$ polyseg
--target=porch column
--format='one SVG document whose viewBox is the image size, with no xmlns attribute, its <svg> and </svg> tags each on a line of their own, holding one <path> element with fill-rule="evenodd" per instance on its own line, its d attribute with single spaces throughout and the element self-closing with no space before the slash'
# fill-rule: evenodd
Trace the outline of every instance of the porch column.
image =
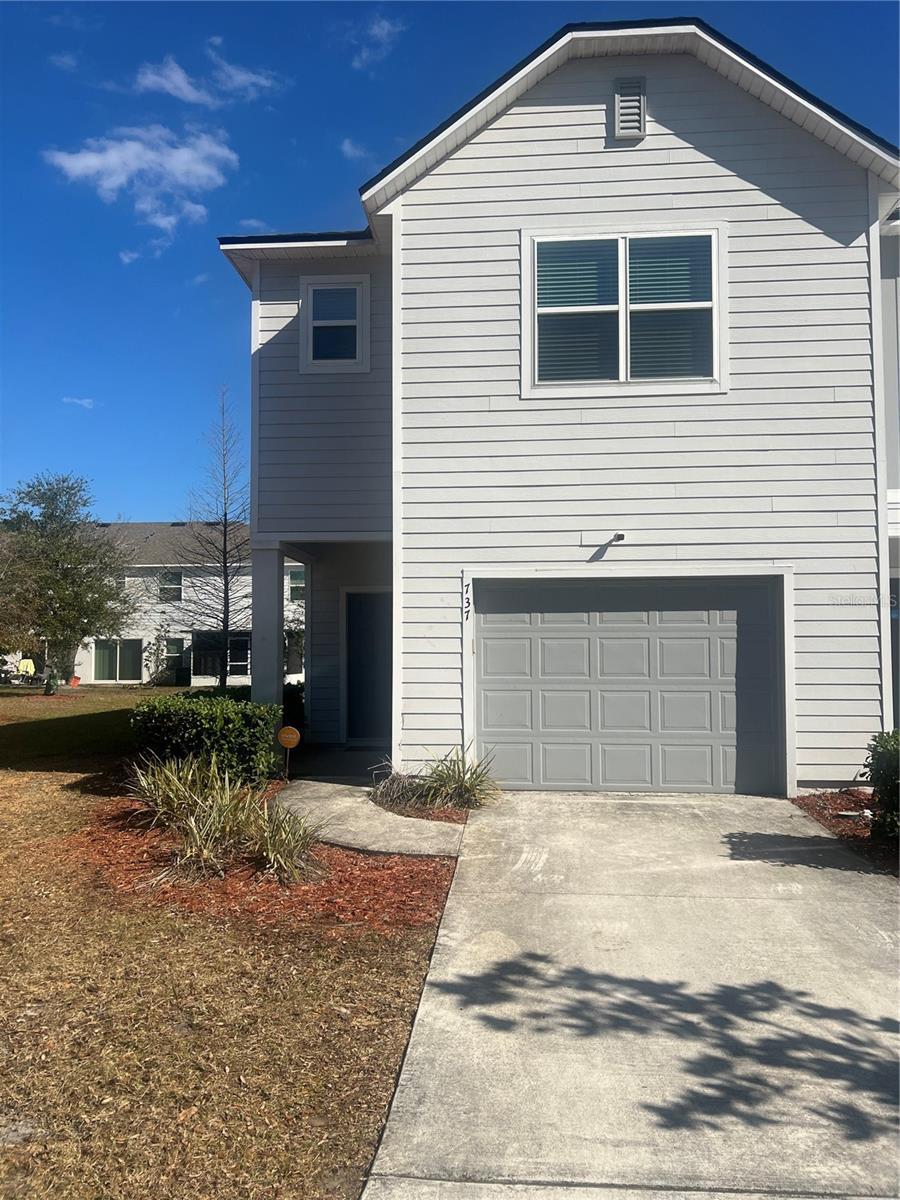
<svg viewBox="0 0 900 1200">
<path fill-rule="evenodd" d="M 283 652 L 284 620 L 284 555 L 280 549 L 253 549 L 251 557 L 252 587 L 252 699 L 258 703 L 282 704 L 284 667 Z"/>
</svg>

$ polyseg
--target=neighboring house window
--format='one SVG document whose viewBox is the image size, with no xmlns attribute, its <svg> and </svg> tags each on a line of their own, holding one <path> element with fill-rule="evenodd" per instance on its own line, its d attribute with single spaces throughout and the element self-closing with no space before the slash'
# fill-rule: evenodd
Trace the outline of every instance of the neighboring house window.
<svg viewBox="0 0 900 1200">
<path fill-rule="evenodd" d="M 164 602 L 182 601 L 182 595 L 183 575 L 181 571 L 171 570 L 161 571 L 159 578 L 159 601 Z"/>
<path fill-rule="evenodd" d="M 250 671 L 250 635 L 246 633 L 230 634 L 228 649 L 229 675 L 240 676 L 247 676 Z"/>
<path fill-rule="evenodd" d="M 222 634 L 218 631 L 196 631 L 192 637 L 193 675 L 198 676 L 218 676 L 220 665 L 220 654 L 222 643 Z M 227 649 L 229 675 L 244 676 L 249 675 L 250 661 L 250 634 L 246 632 L 229 633 Z"/>
<path fill-rule="evenodd" d="M 165 668 L 166 674 L 174 676 L 177 671 L 181 668 L 183 662 L 185 638 L 167 638 L 165 641 Z"/>
<path fill-rule="evenodd" d="M 291 569 L 289 572 L 289 597 L 290 601 L 303 601 L 305 594 L 305 573 L 303 568 Z"/>
<path fill-rule="evenodd" d="M 574 239 L 534 239 L 534 382 L 538 391 L 541 385 L 590 384 L 680 380 L 713 380 L 716 373 L 715 251 L 712 233 L 679 235 L 636 234 Z"/>
<path fill-rule="evenodd" d="M 301 279 L 300 298 L 301 333 L 301 372 L 369 371 L 369 276 L 314 276 Z"/>
<path fill-rule="evenodd" d="M 100 682 L 136 682 L 142 679 L 142 641 L 138 639 L 97 639 L 94 644 L 94 680 Z"/>
</svg>

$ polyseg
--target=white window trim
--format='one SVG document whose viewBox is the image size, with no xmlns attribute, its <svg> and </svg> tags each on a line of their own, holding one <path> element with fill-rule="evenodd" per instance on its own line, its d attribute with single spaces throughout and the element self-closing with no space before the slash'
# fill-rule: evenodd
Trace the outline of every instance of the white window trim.
<svg viewBox="0 0 900 1200">
<path fill-rule="evenodd" d="M 343 275 L 329 275 L 301 276 L 299 315 L 300 358 L 299 369 L 302 374 L 313 374 L 360 373 L 370 371 L 370 274 L 352 275 Z M 317 288 L 342 288 L 354 287 L 357 292 L 357 357 L 352 360 L 327 360 L 317 361 L 312 358 L 312 291 Z M 348 324 L 351 322 L 341 321 L 334 324 Z"/>
<path fill-rule="evenodd" d="M 182 570 L 177 570 L 173 568 L 166 568 L 160 572 L 158 579 L 157 596 L 158 603 L 179 603 L 183 602 L 184 589 L 184 574 Z M 178 583 L 163 583 L 163 575 L 178 575 Z M 178 589 L 178 595 L 170 597 L 162 595 L 164 590 L 174 591 Z"/>
<path fill-rule="evenodd" d="M 115 638 L 98 638 L 94 640 L 92 647 L 92 669 L 94 682 L 114 684 L 118 683 L 129 684 L 142 682 L 144 670 L 143 666 L 144 642 L 142 638 L 134 637 L 117 637 Z M 115 679 L 100 679 L 97 675 L 97 646 L 100 641 L 114 643 L 116 647 L 116 666 Z M 121 645 L 122 641 L 135 641 L 140 643 L 139 671 L 138 675 L 133 677 L 122 677 L 120 669 L 120 661 Z"/>
<path fill-rule="evenodd" d="M 306 598 L 306 574 L 304 568 L 289 568 L 287 575 L 287 599 L 289 603 L 303 603 Z M 295 587 L 300 589 L 301 595 L 295 598 L 291 594 Z M 292 577 L 295 573 L 301 575 L 301 580 L 295 584 Z"/>
<path fill-rule="evenodd" d="M 521 395 L 526 399 L 625 398 L 644 395 L 721 395 L 728 391 L 728 354 L 727 250 L 725 229 L 720 225 L 689 223 L 643 225 L 637 222 L 629 225 L 593 225 L 589 228 L 522 230 L 520 255 L 521 333 Z M 544 383 L 537 382 L 536 248 L 538 242 L 619 239 L 620 279 L 625 278 L 627 288 L 627 264 L 623 264 L 627 238 L 694 236 L 711 236 L 712 247 L 713 377 L 697 379 L 676 378 L 671 380 L 555 381 Z M 628 359 L 628 320 L 619 320 L 619 371 L 624 374 Z M 641 309 L 709 307 L 705 303 L 631 306 Z M 622 310 L 621 297 L 619 305 L 607 306 L 610 311 Z"/>
</svg>

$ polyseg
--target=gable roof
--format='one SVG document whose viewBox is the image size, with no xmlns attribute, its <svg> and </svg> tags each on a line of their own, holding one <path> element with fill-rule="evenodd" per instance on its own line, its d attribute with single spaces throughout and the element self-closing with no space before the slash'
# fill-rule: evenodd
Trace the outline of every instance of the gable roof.
<svg viewBox="0 0 900 1200">
<path fill-rule="evenodd" d="M 191 524 L 186 522 L 103 522 L 97 525 L 103 531 L 128 553 L 130 564 L 136 566 L 174 566 L 197 565 L 197 554 L 191 544 Z M 249 528 L 245 525 L 246 535 L 249 540 Z"/>
<path fill-rule="evenodd" d="M 690 54 L 854 161 L 896 186 L 900 172 L 896 146 L 820 99 L 696 17 L 567 24 L 542 45 L 360 187 L 361 198 L 368 214 L 379 210 L 490 121 L 527 90 L 571 58 L 643 54 Z"/>
<path fill-rule="evenodd" d="M 360 187 L 360 195 L 369 220 L 388 203 L 510 105 L 517 98 L 571 58 L 651 54 L 690 54 L 810 133 L 896 188 L 900 182 L 900 150 L 890 142 L 782 74 L 699 18 L 687 17 L 568 24 Z M 365 255 L 380 249 L 371 227 L 343 232 L 267 234 L 218 238 L 219 246 L 249 285 L 254 261 L 281 258 Z"/>
</svg>

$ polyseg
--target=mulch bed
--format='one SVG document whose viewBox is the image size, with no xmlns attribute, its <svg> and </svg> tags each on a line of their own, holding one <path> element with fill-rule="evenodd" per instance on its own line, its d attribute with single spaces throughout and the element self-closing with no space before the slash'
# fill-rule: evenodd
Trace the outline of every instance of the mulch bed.
<svg viewBox="0 0 900 1200">
<path fill-rule="evenodd" d="M 391 806 L 379 804 L 377 799 L 374 803 L 386 811 L 399 816 L 417 819 L 456 824 L 466 824 L 469 810 L 448 807 L 444 808 L 411 805 L 405 806 Z"/>
<path fill-rule="evenodd" d="M 871 837 L 871 821 L 867 818 L 849 818 L 837 816 L 839 812 L 860 811 L 871 807 L 871 796 L 869 792 L 861 789 L 836 790 L 795 797 L 793 803 L 831 832 L 864 856 L 880 872 L 898 875 L 898 853 L 896 844 Z"/>
<path fill-rule="evenodd" d="M 420 993 L 453 865 L 449 860 L 371 856 L 320 846 L 320 879 L 287 887 L 243 869 L 202 883 L 151 883 L 170 860 L 172 842 L 147 826 L 107 758 L 104 771 L 0 771 L 0 1064 L 0 1193 L 11 1200 L 41 1195 L 66 1200 L 147 1200 L 358 1200 L 383 1125 Z"/>
<path fill-rule="evenodd" d="M 197 882 L 156 879 L 171 862 L 173 840 L 164 832 L 147 826 L 146 814 L 138 802 L 117 796 L 96 806 L 89 824 L 56 842 L 56 854 L 93 868 L 100 880 L 124 897 L 144 903 L 172 907 L 210 917 L 292 928 L 314 926 L 343 936 L 354 927 L 389 935 L 394 930 L 434 925 L 440 917 L 455 867 L 452 859 L 367 854 L 318 843 L 313 851 L 322 875 L 312 881 L 287 885 L 258 874 L 250 865 L 230 869 L 223 878 L 210 877 Z"/>
</svg>

